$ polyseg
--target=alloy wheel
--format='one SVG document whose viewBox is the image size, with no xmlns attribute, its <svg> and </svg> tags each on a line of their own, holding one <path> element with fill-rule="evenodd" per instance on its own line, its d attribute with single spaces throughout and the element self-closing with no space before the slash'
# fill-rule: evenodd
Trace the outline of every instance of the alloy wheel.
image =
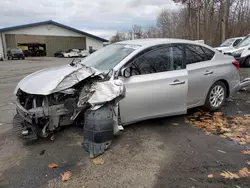
<svg viewBox="0 0 250 188">
<path fill-rule="evenodd" d="M 212 106 L 217 108 L 218 107 L 222 104 L 224 100 L 225 94 L 224 88 L 220 85 L 216 85 L 211 91 L 210 96 L 210 102 Z"/>
</svg>

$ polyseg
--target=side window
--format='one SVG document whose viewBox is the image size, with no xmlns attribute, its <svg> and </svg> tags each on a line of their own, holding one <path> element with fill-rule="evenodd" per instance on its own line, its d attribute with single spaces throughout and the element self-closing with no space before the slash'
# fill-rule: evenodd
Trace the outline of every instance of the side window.
<svg viewBox="0 0 250 188">
<path fill-rule="evenodd" d="M 237 46 L 241 41 L 243 39 L 238 39 L 236 40 L 235 40 L 234 44 L 233 42 L 233 47 Z"/>
<path fill-rule="evenodd" d="M 182 67 L 183 53 L 182 46 L 171 46 L 169 45 L 165 47 L 160 47 L 152 50 L 144 54 L 133 61 L 133 62 L 130 66 L 132 70 L 130 70 L 130 75 L 139 75 L 155 73 L 182 69 L 183 65 Z"/>
<path fill-rule="evenodd" d="M 201 47 L 205 53 L 207 57 L 207 60 L 211 60 L 214 56 L 215 54 L 216 53 L 211 50 L 205 47 Z"/>
<path fill-rule="evenodd" d="M 200 46 L 196 45 L 192 45 L 188 44 L 186 46 L 186 64 L 190 64 L 199 62 L 206 61 L 206 55 Z"/>
<path fill-rule="evenodd" d="M 186 47 L 186 64 L 190 64 L 200 62 L 207 61 L 212 59 L 215 53 L 211 50 L 205 47 L 196 45 L 191 45 L 187 44 Z"/>
</svg>

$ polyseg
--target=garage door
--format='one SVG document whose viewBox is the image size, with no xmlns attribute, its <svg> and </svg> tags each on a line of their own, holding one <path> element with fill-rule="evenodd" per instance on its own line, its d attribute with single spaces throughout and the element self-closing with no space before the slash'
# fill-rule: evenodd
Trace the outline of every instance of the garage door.
<svg viewBox="0 0 250 188">
<path fill-rule="evenodd" d="M 47 56 L 53 56 L 54 53 L 59 50 L 65 50 L 63 51 L 70 49 L 75 49 L 73 48 L 80 49 L 86 49 L 86 41 L 85 37 L 70 37 L 52 36 L 47 36 L 46 39 L 46 46 Z"/>
<path fill-rule="evenodd" d="M 73 48 L 80 49 L 86 49 L 86 38 L 84 37 L 74 37 L 54 36 L 49 36 L 29 35 L 18 35 L 6 34 L 6 40 L 7 48 L 11 48 L 16 47 L 18 43 L 36 43 L 45 44 L 46 46 L 46 52 L 47 56 L 53 56 L 56 51 L 62 50 L 75 49 Z"/>
</svg>

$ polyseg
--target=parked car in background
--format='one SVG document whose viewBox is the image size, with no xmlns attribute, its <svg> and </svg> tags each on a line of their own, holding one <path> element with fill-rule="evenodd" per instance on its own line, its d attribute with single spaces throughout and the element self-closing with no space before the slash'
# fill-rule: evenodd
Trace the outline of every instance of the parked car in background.
<svg viewBox="0 0 250 188">
<path fill-rule="evenodd" d="M 58 51 L 54 53 L 54 57 L 64 57 L 63 53 L 65 52 L 62 51 Z"/>
<path fill-rule="evenodd" d="M 230 38 L 224 41 L 220 46 L 215 48 L 217 50 L 222 53 L 224 53 L 226 51 L 234 49 L 234 47 L 235 47 L 246 37 L 237 37 L 235 38 Z"/>
<path fill-rule="evenodd" d="M 80 56 L 78 57 L 85 57 L 89 55 L 89 52 L 86 50 L 80 50 L 78 55 Z"/>
<path fill-rule="evenodd" d="M 75 57 L 79 57 L 79 49 L 70 49 L 65 52 L 62 52 L 64 58 L 65 57 L 70 57 L 68 58 Z"/>
<path fill-rule="evenodd" d="M 227 51 L 224 52 L 225 55 L 229 55 L 234 57 L 235 59 L 239 61 L 241 66 L 243 66 L 250 67 L 250 35 L 249 35 L 243 39 L 236 47 L 231 50 Z"/>
<path fill-rule="evenodd" d="M 13 59 L 11 60 L 16 59 L 25 59 L 25 56 L 22 50 L 18 48 L 12 48 L 8 50 L 7 53 L 7 58 L 9 59 Z"/>
<path fill-rule="evenodd" d="M 205 44 L 205 41 L 203 40 L 193 40 L 196 42 Z"/>
<path fill-rule="evenodd" d="M 0 53 L 0 61 L 3 61 L 4 58 L 2 53 Z"/>
</svg>

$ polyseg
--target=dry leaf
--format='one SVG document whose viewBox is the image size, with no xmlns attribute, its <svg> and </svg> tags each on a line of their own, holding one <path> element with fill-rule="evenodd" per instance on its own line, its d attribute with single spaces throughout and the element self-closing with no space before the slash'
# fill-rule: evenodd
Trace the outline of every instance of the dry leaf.
<svg viewBox="0 0 250 188">
<path fill-rule="evenodd" d="M 101 165 L 104 164 L 104 159 L 103 159 L 99 157 L 92 159 L 93 164 L 97 165 Z"/>
<path fill-rule="evenodd" d="M 215 176 L 213 174 L 209 174 L 208 177 L 209 178 L 213 178 Z"/>
<path fill-rule="evenodd" d="M 221 112 L 214 112 L 214 115 L 217 116 L 222 116 L 223 113 Z"/>
<path fill-rule="evenodd" d="M 224 171 L 221 173 L 219 174 L 224 177 L 226 179 L 239 179 L 239 176 L 236 174 L 229 171 Z"/>
<path fill-rule="evenodd" d="M 47 167 L 52 169 L 53 168 L 57 168 L 59 166 L 57 164 L 53 163 L 52 163 L 48 165 L 49 166 Z"/>
<path fill-rule="evenodd" d="M 239 144 L 244 145 L 247 143 L 245 142 L 239 142 Z"/>
<path fill-rule="evenodd" d="M 239 171 L 239 175 L 242 177 L 248 177 L 250 173 L 246 167 L 245 167 L 240 170 Z"/>
<path fill-rule="evenodd" d="M 210 135 L 213 133 L 209 132 L 205 132 L 205 135 L 209 136 Z"/>
<path fill-rule="evenodd" d="M 67 171 L 63 173 L 62 172 L 61 177 L 62 181 L 66 181 L 70 179 L 72 175 L 73 174 L 69 171 Z"/>
<path fill-rule="evenodd" d="M 244 150 L 240 152 L 244 153 L 242 154 L 250 155 L 250 150 Z"/>
</svg>

